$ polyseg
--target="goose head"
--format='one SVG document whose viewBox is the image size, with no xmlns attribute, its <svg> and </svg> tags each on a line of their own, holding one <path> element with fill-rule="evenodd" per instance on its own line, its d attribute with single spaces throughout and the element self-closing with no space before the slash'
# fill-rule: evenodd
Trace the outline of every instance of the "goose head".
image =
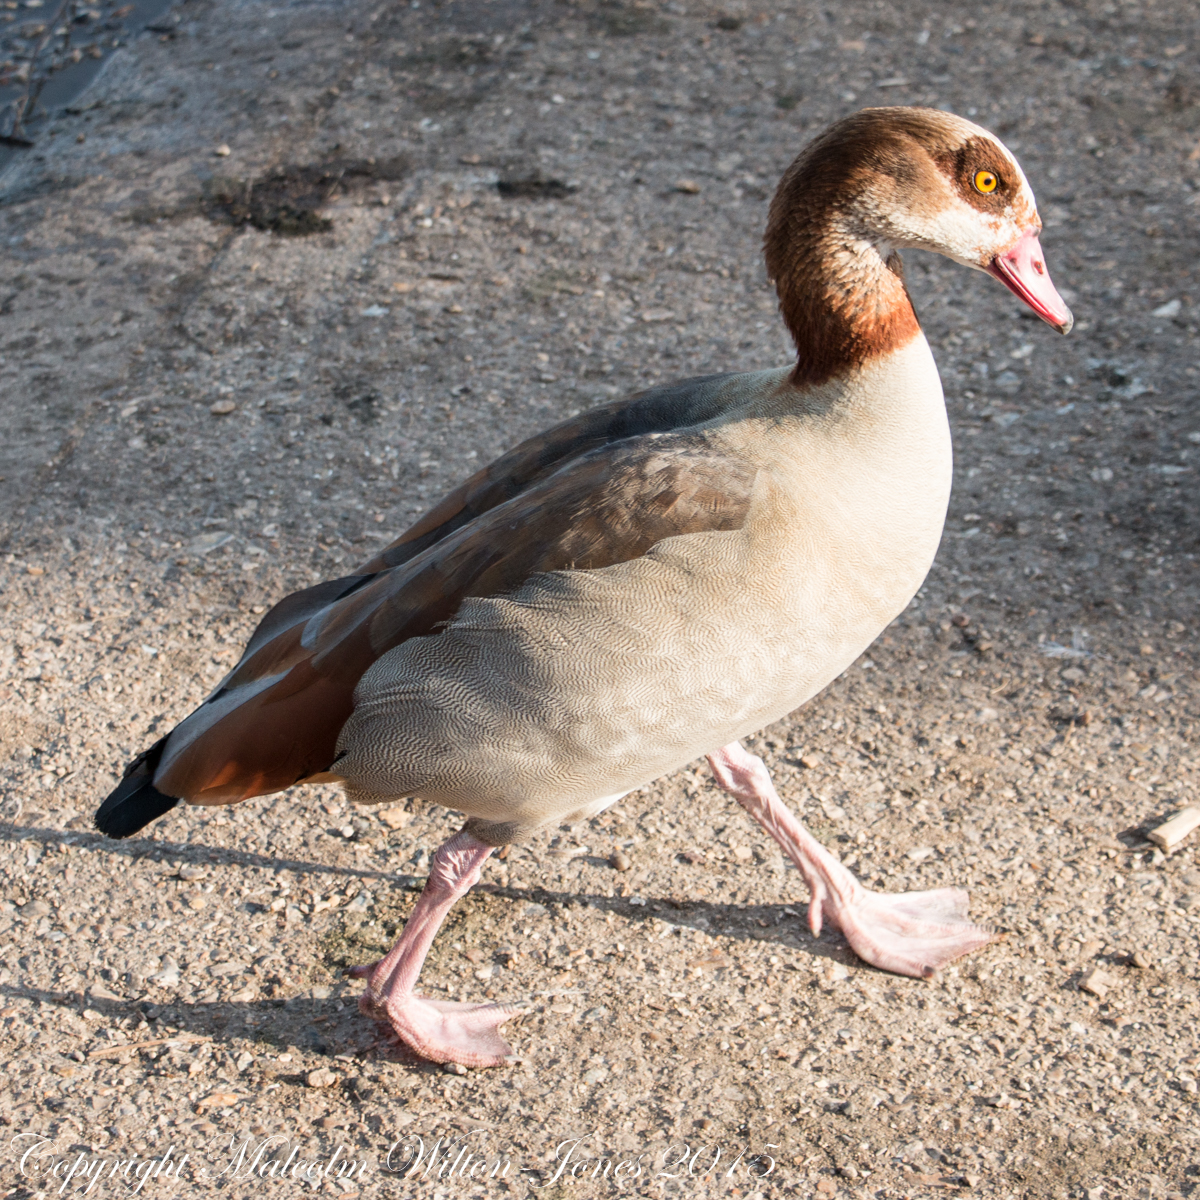
<svg viewBox="0 0 1200 1200">
<path fill-rule="evenodd" d="M 831 349 L 839 346 L 842 358 L 867 357 L 919 328 L 903 285 L 898 249 L 928 250 L 996 277 L 1044 320 L 1065 334 L 1072 328 L 1073 317 L 1051 281 L 1038 237 L 1042 227 L 1034 195 L 1016 158 L 995 135 L 961 117 L 929 108 L 892 107 L 863 110 L 831 126 L 805 149 L 784 174 L 771 206 L 764 244 L 768 270 L 776 284 L 784 317 L 803 357 L 831 362 Z"/>
</svg>

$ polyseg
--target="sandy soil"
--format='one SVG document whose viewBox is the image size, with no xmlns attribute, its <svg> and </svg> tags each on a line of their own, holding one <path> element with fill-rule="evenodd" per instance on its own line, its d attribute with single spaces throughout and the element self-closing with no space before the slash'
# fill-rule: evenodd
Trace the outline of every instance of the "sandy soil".
<svg viewBox="0 0 1200 1200">
<path fill-rule="evenodd" d="M 1200 837 L 1164 857 L 1143 835 L 1195 795 L 1197 772 L 1196 245 L 1200 171 L 1200 33 L 1190 4 L 878 5 L 538 2 L 254 5 L 197 0 L 178 7 L 175 34 L 139 38 L 3 182 L 0 287 L 0 817 L 0 1124 L 5 1166 L 9 1197 L 51 1194 L 80 1155 L 111 1195 L 113 1163 L 174 1155 L 145 1191 L 399 1195 L 421 1186 L 444 1196 L 704 1193 L 770 1197 L 1168 1197 L 1200 1193 L 1197 1123 Z M 757 249 L 775 179 L 809 135 L 859 105 L 941 104 L 987 123 L 1015 148 L 1041 200 L 1051 269 L 1080 320 L 1062 340 L 988 278 L 911 255 L 909 278 L 943 374 L 957 449 L 955 494 L 939 561 L 914 605 L 827 694 L 756 739 L 787 800 L 854 869 L 888 891 L 952 882 L 971 888 L 973 913 L 1010 936 L 928 984 L 864 969 L 834 935 L 809 936 L 799 878 L 696 763 L 593 822 L 511 851 L 445 928 L 423 977 L 432 995 L 524 999 L 530 1012 L 507 1027 L 521 1065 L 459 1075 L 397 1055 L 358 1014 L 342 968 L 386 944 L 453 817 L 440 811 L 351 812 L 332 789 L 308 789 L 222 811 L 176 811 L 127 844 L 92 834 L 89 816 L 128 758 L 192 707 L 235 658 L 263 607 L 294 587 L 347 570 L 481 462 L 566 413 L 669 377 L 775 365 L 789 353 Z M 386 1170 L 439 1137 L 466 1139 L 415 1184 Z M 291 1140 L 287 1172 L 251 1151 L 274 1134 Z M 251 1157 L 225 1176 L 232 1137 Z"/>
</svg>

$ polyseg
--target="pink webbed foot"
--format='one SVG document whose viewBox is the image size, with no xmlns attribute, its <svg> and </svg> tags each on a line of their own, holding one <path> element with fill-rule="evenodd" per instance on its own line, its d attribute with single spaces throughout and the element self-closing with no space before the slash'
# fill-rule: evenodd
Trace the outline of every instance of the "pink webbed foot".
<svg viewBox="0 0 1200 1200">
<path fill-rule="evenodd" d="M 491 1067 L 503 1065 L 513 1057 L 512 1049 L 496 1030 L 506 1022 L 525 1011 L 518 1006 L 492 1003 L 480 1004 L 431 999 L 410 994 L 397 996 L 384 1000 L 376 999 L 369 991 L 360 998 L 359 1006 L 362 1013 L 387 1024 L 399 1039 L 421 1057 L 440 1063 L 455 1063 L 471 1067 Z"/>
<path fill-rule="evenodd" d="M 368 986 L 358 1003 L 361 1013 L 387 1024 L 397 1037 L 419 1055 L 432 1061 L 478 1067 L 500 1066 L 510 1059 L 513 1051 L 497 1032 L 498 1027 L 524 1010 L 516 1006 L 434 1000 L 416 995 L 414 988 L 432 940 L 454 902 L 479 880 L 481 867 L 493 848 L 477 839 L 464 829 L 444 843 L 435 854 L 428 881 L 404 928 L 404 932 L 388 954 L 376 962 L 351 968 L 347 973 L 352 978 L 367 978 Z"/>
<path fill-rule="evenodd" d="M 953 961 L 1003 936 L 967 919 L 968 893 L 952 888 L 893 895 L 870 892 L 806 830 L 777 795 L 764 764 L 735 742 L 708 756 L 718 783 L 736 798 L 793 860 L 810 889 L 809 925 L 815 937 L 825 920 L 837 927 L 860 958 L 874 966 L 898 974 L 926 978 Z"/>
<path fill-rule="evenodd" d="M 820 933 L 823 917 L 838 928 L 860 959 L 882 970 L 919 978 L 929 978 L 946 965 L 1004 936 L 972 922 L 966 916 L 969 895 L 960 889 L 949 888 L 923 892 L 885 894 L 868 891 L 845 869 L 838 864 L 834 876 L 844 874 L 844 878 L 823 880 L 824 887 L 818 884 L 810 903 L 809 922 L 814 934 Z"/>
</svg>

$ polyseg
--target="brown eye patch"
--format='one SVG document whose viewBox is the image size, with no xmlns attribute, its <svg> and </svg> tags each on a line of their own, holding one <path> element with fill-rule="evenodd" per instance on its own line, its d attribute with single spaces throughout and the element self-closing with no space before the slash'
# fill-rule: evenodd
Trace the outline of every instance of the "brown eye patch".
<svg viewBox="0 0 1200 1200">
<path fill-rule="evenodd" d="M 981 211 L 992 212 L 1010 203 L 1018 189 L 1015 173 L 1003 158 L 996 145 L 989 139 L 974 136 L 939 161 L 939 165 L 952 179 L 960 196 Z"/>
</svg>

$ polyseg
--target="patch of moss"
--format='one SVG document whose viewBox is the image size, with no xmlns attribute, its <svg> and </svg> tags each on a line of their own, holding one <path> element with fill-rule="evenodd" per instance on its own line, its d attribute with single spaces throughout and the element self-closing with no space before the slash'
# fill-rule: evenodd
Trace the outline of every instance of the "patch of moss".
<svg viewBox="0 0 1200 1200">
<path fill-rule="evenodd" d="M 205 187 L 200 207 L 210 219 L 237 225 L 245 224 L 283 236 L 307 236 L 332 229 L 332 222 L 317 211 L 340 194 L 374 181 L 394 181 L 404 177 L 409 166 L 402 157 L 383 160 L 336 160 L 310 165 L 280 167 L 255 180 L 213 178 Z"/>
<path fill-rule="evenodd" d="M 540 176 L 500 178 L 497 182 L 497 190 L 503 196 L 511 198 L 544 199 L 560 199 L 567 198 L 577 189 L 561 180 L 540 178 Z"/>
<path fill-rule="evenodd" d="M 602 5 L 596 15 L 596 23 L 610 36 L 631 36 L 669 32 L 670 25 L 657 11 L 645 3 L 636 1 L 631 4 L 608 3 Z"/>
</svg>

